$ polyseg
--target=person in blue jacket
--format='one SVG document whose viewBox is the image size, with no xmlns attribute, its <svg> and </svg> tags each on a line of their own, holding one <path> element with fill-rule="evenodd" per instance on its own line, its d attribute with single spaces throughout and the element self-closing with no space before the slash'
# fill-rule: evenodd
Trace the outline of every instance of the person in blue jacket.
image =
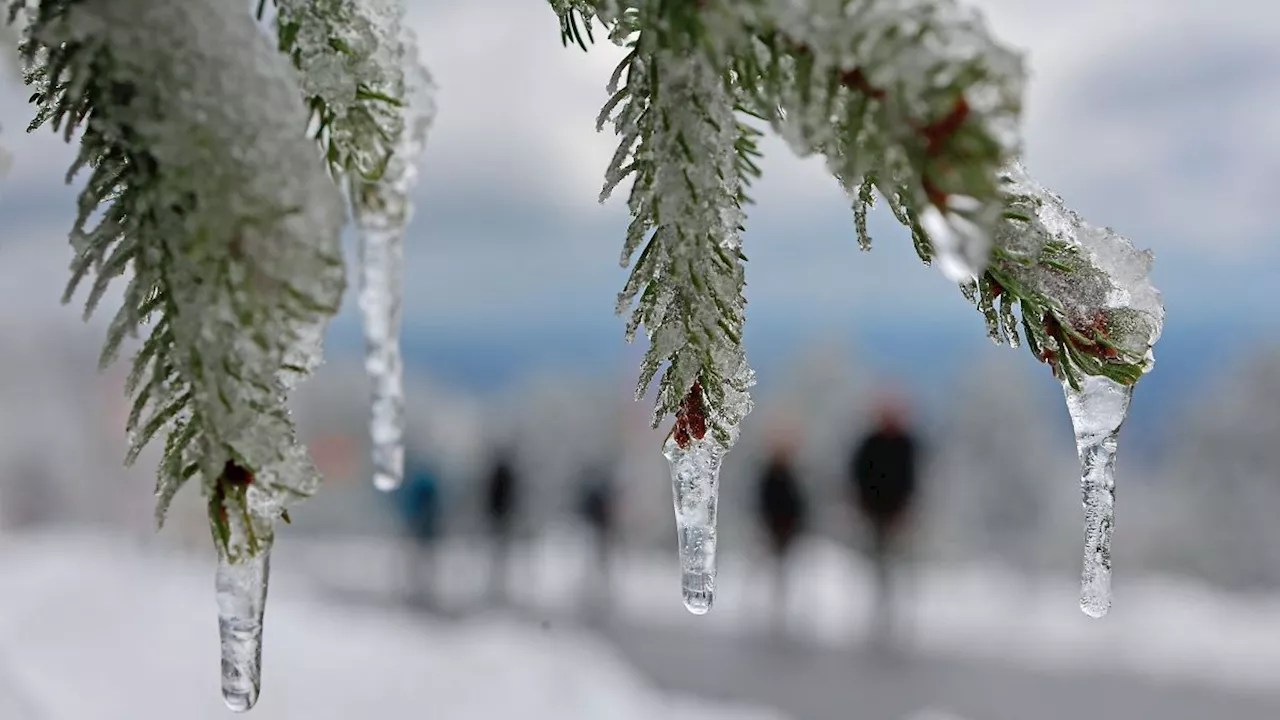
<svg viewBox="0 0 1280 720">
<path fill-rule="evenodd" d="M 435 467 L 424 459 L 415 457 L 406 462 L 404 482 L 396 496 L 405 531 L 410 541 L 408 584 L 411 602 L 429 604 L 433 602 L 435 559 L 437 547 L 442 534 L 442 510 L 440 481 Z"/>
</svg>

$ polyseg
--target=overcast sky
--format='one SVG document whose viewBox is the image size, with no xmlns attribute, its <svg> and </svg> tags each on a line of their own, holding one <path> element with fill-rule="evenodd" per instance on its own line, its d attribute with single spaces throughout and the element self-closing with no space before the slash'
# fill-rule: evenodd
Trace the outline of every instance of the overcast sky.
<svg viewBox="0 0 1280 720">
<path fill-rule="evenodd" d="M 1272 219 L 1280 191 L 1280 6 L 1268 0 L 1076 0 L 980 0 L 997 37 L 1026 52 L 1031 78 L 1026 98 L 1026 160 L 1030 170 L 1094 223 L 1111 226 L 1157 253 L 1156 278 L 1174 320 L 1202 320 L 1227 311 L 1275 328 L 1280 233 Z M 407 324 L 416 329 L 455 332 L 607 322 L 625 272 L 617 266 L 625 218 L 625 192 L 603 207 L 595 202 L 614 139 L 593 129 L 605 82 L 621 53 L 604 43 L 586 53 L 561 47 L 556 22 L 544 0 L 409 0 L 410 16 L 438 86 L 438 109 L 409 244 Z M 904 234 L 883 219 L 872 229 L 878 245 L 870 255 L 856 251 L 848 202 L 817 160 L 799 160 L 782 144 L 771 141 L 747 235 L 749 316 L 765 322 L 830 325 L 903 319 L 982 326 L 952 286 L 916 261 Z M 10 310 L 55 308 L 69 251 L 64 240 L 72 215 L 71 195 L 60 183 L 71 153 L 52 135 L 24 136 L 27 92 L 10 78 L 0 99 L 0 143 L 14 158 L 0 191 L 2 297 Z"/>
</svg>

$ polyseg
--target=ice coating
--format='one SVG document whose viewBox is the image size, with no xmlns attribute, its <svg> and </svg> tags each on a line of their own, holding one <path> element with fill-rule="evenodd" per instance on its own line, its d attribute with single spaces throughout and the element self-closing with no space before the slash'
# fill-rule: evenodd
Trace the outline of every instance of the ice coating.
<svg viewBox="0 0 1280 720">
<path fill-rule="evenodd" d="M 1039 323 L 1048 328 L 1038 340 L 1042 359 L 1052 365 L 1063 384 L 1081 466 L 1085 543 L 1082 576 L 1081 609 L 1093 618 L 1105 615 L 1111 606 L 1111 540 L 1114 523 L 1115 460 L 1120 429 L 1127 414 L 1137 380 L 1154 366 L 1153 347 L 1162 332 L 1164 310 L 1159 293 L 1147 278 L 1154 258 L 1108 228 L 1093 227 L 1064 205 L 1062 199 L 1032 180 L 1020 163 L 1012 163 L 1004 172 L 1013 216 L 996 234 L 996 243 L 1005 254 L 992 268 L 1003 280 L 1016 282 L 1025 296 L 1021 311 L 1031 331 Z M 1044 317 L 1028 318 L 1029 307 L 1043 308 Z M 1075 368 L 1063 362 L 1069 353 Z"/>
<path fill-rule="evenodd" d="M 690 438 L 683 448 L 674 433 L 664 442 L 663 453 L 669 463 L 671 471 L 681 573 L 681 589 L 684 605 L 692 614 L 706 614 L 713 606 L 716 580 L 716 529 L 719 475 L 722 462 L 727 450 L 709 433 L 703 439 Z"/>
<path fill-rule="evenodd" d="M 1076 439 L 1077 451 L 1081 464 L 1081 485 L 1085 518 L 1084 525 L 1085 542 L 1080 603 L 1081 609 L 1091 617 L 1100 618 L 1109 611 L 1111 604 L 1111 542 L 1114 525 L 1115 480 L 1114 475 L 1119 432 L 1128 412 L 1133 392 L 1133 385 L 1125 386 L 1104 377 L 1087 377 L 1082 380 L 1078 390 L 1064 383 L 1066 400 Z"/>
<path fill-rule="evenodd" d="M 1002 202 L 996 170 L 1020 149 L 1019 131 L 1024 75 L 1021 56 L 993 38 L 982 15 L 967 4 L 950 0 L 902 0 L 852 3 L 809 0 L 760 0 L 747 3 L 711 3 L 701 19 L 711 37 L 705 44 L 737 54 L 763 56 L 770 69 L 760 81 L 767 99 L 756 108 L 798 155 L 822 154 L 829 170 L 853 197 L 856 216 L 865 213 L 874 195 L 858 191 L 869 182 L 888 200 L 900 222 L 917 232 L 924 227 L 942 273 L 956 282 L 970 278 L 987 266 L 991 232 L 998 226 Z M 903 32 L 912 37 L 910 52 L 901 52 Z"/>
<path fill-rule="evenodd" d="M 640 49 L 620 65 L 609 85 L 610 92 L 618 92 L 597 119 L 601 127 L 611 120 L 620 138 L 619 150 L 607 170 L 602 202 L 623 179 L 634 177 L 629 202 L 631 218 L 621 258 L 624 265 L 638 252 L 633 269 L 615 307 L 619 315 L 631 311 L 626 333 L 629 341 L 643 323 L 650 344 L 641 364 L 636 398 L 643 397 L 655 375 L 662 371 L 653 421 L 655 427 L 684 401 L 691 386 L 701 378 L 715 383 L 699 401 L 705 404 L 707 427 L 727 448 L 731 431 L 752 408 L 748 390 L 754 382 L 740 339 L 745 317 L 745 276 L 741 231 L 744 220 L 740 195 L 745 183 L 734 147 L 750 137 L 734 114 L 734 98 L 726 91 L 719 70 L 696 53 L 679 53 L 648 47 L 653 38 L 640 37 Z M 628 84 L 620 92 L 617 85 L 625 75 Z"/>
<path fill-rule="evenodd" d="M 268 586 L 270 550 L 266 549 L 257 554 L 245 557 L 235 562 L 220 554 L 216 574 L 216 587 L 221 655 L 221 683 L 224 700 L 230 710 L 244 712 L 252 708 L 257 701 L 261 683 L 261 665 L 263 621 Z"/>
<path fill-rule="evenodd" d="M 102 98 L 115 86 L 132 89 L 117 102 L 92 108 L 92 126 L 83 134 L 80 161 L 92 175 L 80 197 L 81 214 L 72 232 L 77 272 L 97 272 L 89 306 L 127 265 L 131 272 L 122 307 L 111 324 L 103 360 L 110 363 L 123 338 L 144 328 L 150 332 L 127 383 L 135 404 L 129 419 L 132 460 L 152 436 L 169 434 L 156 487 L 158 517 L 185 481 L 198 476 L 212 498 L 224 465 L 232 458 L 258 477 L 252 493 L 222 498 L 232 520 L 256 532 L 222 534 L 232 542 L 249 542 L 274 522 L 285 505 L 311 494 L 318 481 L 298 442 L 287 404 L 288 389 L 319 361 L 319 340 L 346 287 L 339 239 L 345 216 L 342 199 L 304 130 L 308 114 L 299 96 L 297 72 L 243 9 L 215 0 L 83 0 L 68 7 L 65 16 L 33 31 L 47 45 L 79 48 L 63 69 L 69 86 L 85 88 L 85 98 Z"/>
<path fill-rule="evenodd" d="M 1111 341 L 1136 359 L 1142 359 L 1147 372 L 1155 360 L 1150 352 L 1162 332 L 1164 309 L 1160 295 L 1148 277 L 1153 261 L 1153 253 L 1135 248 L 1132 242 L 1108 228 L 1093 226 L 1067 207 L 1061 197 L 1038 184 L 1018 161 L 1002 170 L 1011 211 L 1029 218 L 1029 222 L 1008 219 L 995 234 L 996 244 L 1012 256 L 1032 261 L 1025 264 L 998 260 L 998 268 L 1029 289 L 1041 294 L 1060 307 L 1066 319 L 1079 329 L 1096 326 L 1101 320 Z M 1041 260 L 1056 247 L 1064 248 L 1070 256 L 1056 253 L 1071 269 L 1067 273 Z"/>
</svg>

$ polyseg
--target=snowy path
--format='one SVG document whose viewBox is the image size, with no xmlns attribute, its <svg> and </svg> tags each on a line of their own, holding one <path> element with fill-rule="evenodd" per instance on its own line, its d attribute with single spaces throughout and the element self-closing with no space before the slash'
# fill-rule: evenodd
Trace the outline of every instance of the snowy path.
<svg viewBox="0 0 1280 720">
<path fill-rule="evenodd" d="M 676 696 L 695 696 L 711 704 L 770 708 L 793 720 L 1091 720 L 1272 720 L 1280 716 L 1280 688 L 1270 693 L 1148 677 L 1128 672 L 1090 672 L 1077 668 L 1038 669 L 1033 665 L 988 658 L 983 652 L 967 658 L 903 652 L 887 657 L 853 646 L 840 649 L 798 638 L 782 638 L 766 634 L 736 635 L 613 617 L 591 623 L 593 633 L 605 640 L 647 681 Z M 516 607 L 501 613 L 542 629 L 549 636 L 580 634 L 583 615 L 544 608 Z M 373 593 L 335 591 L 334 600 L 356 607 L 396 609 L 400 601 Z M 465 619 L 467 611 L 453 610 L 453 620 Z"/>
<path fill-rule="evenodd" d="M 931 572 L 921 580 L 914 617 L 919 651 L 885 666 L 859 650 L 868 591 L 850 559 L 832 546 L 816 546 L 801 560 L 807 604 L 790 613 L 796 639 L 784 647 L 764 636 L 767 614 L 758 602 L 763 593 L 748 580 L 740 559 L 729 558 L 722 574 L 722 597 L 709 617 L 693 618 L 680 607 L 673 559 L 631 557 L 619 569 L 617 618 L 602 630 L 629 661 L 660 686 L 673 691 L 776 708 L 797 720 L 1205 720 L 1271 720 L 1280 716 L 1280 605 L 1275 598 L 1230 597 L 1202 587 L 1155 579 L 1125 582 L 1118 608 L 1106 621 L 1089 620 L 1076 609 L 1074 583 L 1022 584 L 994 572 L 975 569 Z M 521 615 L 558 633 L 580 623 L 574 604 L 581 577 L 581 549 L 563 537 L 532 544 L 515 569 L 514 588 Z M 384 544 L 325 545 L 316 579 L 344 603 L 392 604 L 402 562 Z M 454 546 L 441 560 L 442 575 L 449 579 L 445 602 L 453 612 L 465 615 L 481 591 L 486 570 L 483 553 Z"/>
<path fill-rule="evenodd" d="M 928 657 L 1001 663 L 1043 672 L 1099 673 L 1216 688 L 1225 693 L 1280 693 L 1280 596 L 1232 596 L 1201 585 L 1164 578 L 1120 577 L 1114 611 L 1102 621 L 1085 617 L 1076 606 L 1078 584 L 1071 574 L 1032 582 L 989 568 L 926 568 L 915 581 L 908 612 L 922 654 Z M 693 617 L 681 607 L 677 564 L 672 554 L 637 553 L 619 559 L 615 584 L 619 615 L 633 625 L 734 638 L 762 633 L 770 624 L 769 589 L 751 557 L 730 555 L 722 561 L 715 609 L 705 617 Z M 828 650 L 850 652 L 865 638 L 871 598 L 867 569 L 836 544 L 816 540 L 797 556 L 789 620 L 797 636 Z M 305 571 L 321 587 L 390 598 L 402 587 L 405 564 L 402 551 L 383 538 L 293 542 L 277 564 Z M 572 534 L 554 533 L 523 545 L 513 565 L 512 588 L 518 605 L 558 618 L 572 618 L 589 558 Z M 465 543 L 452 543 L 441 556 L 438 569 L 447 606 L 461 609 L 473 606 L 483 591 L 488 570 L 484 550 Z"/>
<path fill-rule="evenodd" d="M 662 688 L 708 698 L 775 707 L 797 720 L 906 720 L 936 717 L 969 720 L 1265 720 L 1280 717 L 1280 697 L 1251 696 L 1184 684 L 1161 683 L 1128 675 L 1087 675 L 1076 672 L 1040 672 L 994 661 L 906 657 L 885 664 L 864 653 L 838 651 L 810 645 L 786 646 L 767 639 L 734 638 L 709 634 L 691 639 L 675 631 L 649 627 L 613 627 L 606 633 L 631 663 Z"/>
</svg>

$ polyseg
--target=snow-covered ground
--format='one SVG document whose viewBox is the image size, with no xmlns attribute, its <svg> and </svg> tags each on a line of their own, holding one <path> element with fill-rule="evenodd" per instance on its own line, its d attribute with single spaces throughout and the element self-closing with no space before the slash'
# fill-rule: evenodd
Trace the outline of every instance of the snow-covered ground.
<svg viewBox="0 0 1280 720">
<path fill-rule="evenodd" d="M 1159 679 L 1200 683 L 1225 689 L 1276 692 L 1280 686 L 1280 596 L 1231 596 L 1190 581 L 1127 576 L 1118 568 L 1115 605 L 1110 615 L 1098 621 L 1086 617 L 1077 607 L 1078 586 L 1072 576 L 1031 581 L 996 567 L 922 567 L 905 593 L 910 602 L 906 612 L 916 650 L 937 656 L 1007 660 L 1047 670 L 1114 671 Z M 760 559 L 730 556 L 722 560 L 715 609 L 705 617 L 691 617 L 680 605 L 676 558 L 649 553 L 619 557 L 615 571 L 616 612 L 633 621 L 736 634 L 761 631 L 772 622 L 769 588 Z M 872 597 L 865 566 L 840 545 L 814 540 L 801 551 L 794 569 L 788 620 L 795 634 L 828 646 L 849 646 L 865 638 Z M 278 561 L 304 570 L 320 585 L 345 592 L 389 596 L 402 590 L 404 562 L 402 551 L 383 539 L 284 542 Z M 553 613 L 573 610 L 579 601 L 584 575 L 591 566 L 580 539 L 568 530 L 547 534 L 513 559 L 513 598 L 523 606 Z M 440 558 L 443 602 L 459 608 L 476 603 L 488 578 L 487 557 L 482 548 L 458 542 L 448 546 Z"/>
<path fill-rule="evenodd" d="M 775 710 L 691 699 L 657 691 L 604 641 L 561 620 L 575 609 L 588 563 L 583 544 L 568 530 L 529 543 L 515 558 L 511 585 L 516 604 L 554 622 L 540 625 L 482 609 L 488 570 L 483 549 L 458 542 L 445 549 L 439 567 L 445 605 L 474 611 L 447 620 L 403 612 L 391 601 L 402 589 L 404 557 L 385 539 L 284 538 L 278 543 L 267 620 L 262 697 L 255 718 L 475 718 L 665 720 L 782 720 Z M 216 626 L 210 561 L 117 537 L 62 532 L 0 538 L 0 716 L 3 720 L 123 720 L 227 718 L 219 698 Z M 931 569 L 919 572 L 910 611 L 916 650 L 933 656 L 1012 661 L 1021 667 L 1114 672 L 1274 693 L 1280 684 L 1280 598 L 1229 597 L 1187 583 L 1119 578 L 1114 614 L 1095 622 L 1078 613 L 1071 579 L 1029 583 L 993 569 Z M 631 554 L 616 566 L 615 609 L 636 626 L 743 635 L 761 630 L 771 619 L 760 565 L 740 556 L 725 559 L 715 611 L 703 618 L 690 617 L 679 604 L 674 561 L 656 554 Z M 843 648 L 863 638 L 870 598 L 862 566 L 839 546 L 815 541 L 805 548 L 796 568 L 789 619 L 794 632 L 815 643 Z M 941 708 L 919 711 L 911 720 L 954 718 Z M 360 592 L 371 602 L 350 602 Z"/>
<path fill-rule="evenodd" d="M 279 561 L 267 612 L 262 697 L 252 716 L 262 720 L 292 718 L 310 720 L 418 718 L 556 720 L 783 720 L 776 712 L 668 696 L 653 690 L 602 642 L 571 630 L 548 632 L 511 620 L 483 616 L 456 623 L 435 622 L 390 610 L 364 610 L 322 600 Z M 124 720 L 228 718 L 219 696 L 218 651 L 211 568 L 208 563 L 145 550 L 137 544 L 96 536 L 61 533 L 0 539 L 0 717 L 4 720 Z"/>
</svg>

